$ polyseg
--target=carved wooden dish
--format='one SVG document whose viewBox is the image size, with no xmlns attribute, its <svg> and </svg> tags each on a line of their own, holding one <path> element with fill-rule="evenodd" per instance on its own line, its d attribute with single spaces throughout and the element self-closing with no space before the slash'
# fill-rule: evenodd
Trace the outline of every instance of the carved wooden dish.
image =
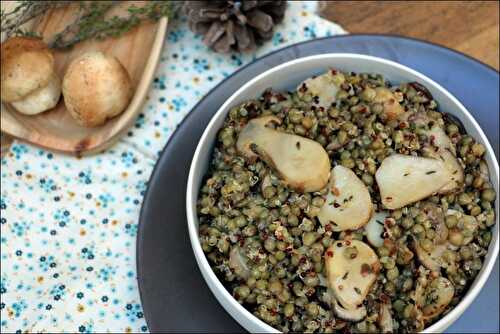
<svg viewBox="0 0 500 334">
<path fill-rule="evenodd" d="M 42 147 L 54 150 L 77 155 L 93 153 L 103 150 L 109 146 L 128 128 L 132 125 L 142 108 L 144 102 L 158 62 L 165 37 L 168 20 L 164 17 L 157 22 L 146 22 L 118 38 L 109 38 L 101 41 L 93 40 L 88 40 L 76 45 L 71 49 L 63 51 L 54 50 L 56 69 L 58 74 L 62 80 L 67 67 L 74 58 L 85 52 L 98 50 L 117 57 L 127 70 L 131 78 L 134 94 L 129 105 L 123 113 L 108 121 L 101 126 L 93 128 L 82 127 L 70 116 L 65 107 L 62 96 L 57 106 L 51 110 L 34 116 L 25 115 L 17 112 L 8 104 L 2 102 L 1 111 L 1 131 L 12 136 Z M 38 22 L 33 23 L 31 29 L 39 33 L 46 42 L 56 33 L 61 31 L 70 22 L 74 19 L 77 12 L 77 5 L 48 11 Z M 131 2 L 125 2 L 116 6 L 110 11 L 110 15 L 120 15 Z M 134 2 L 140 6 L 141 1 Z"/>
</svg>

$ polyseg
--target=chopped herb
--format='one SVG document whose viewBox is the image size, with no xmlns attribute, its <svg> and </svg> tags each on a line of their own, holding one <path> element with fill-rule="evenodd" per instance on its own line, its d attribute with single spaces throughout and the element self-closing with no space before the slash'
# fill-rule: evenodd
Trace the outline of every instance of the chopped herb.
<svg viewBox="0 0 500 334">
<path fill-rule="evenodd" d="M 428 175 L 436 173 L 437 172 L 433 170 L 431 171 L 426 172 L 426 175 Z"/>
<path fill-rule="evenodd" d="M 381 225 L 384 225 L 384 222 L 379 220 L 376 220 L 377 223 Z"/>
<path fill-rule="evenodd" d="M 409 173 L 405 173 L 404 176 L 407 176 L 411 173 L 407 172 Z"/>
<path fill-rule="evenodd" d="M 343 276 L 342 278 L 343 280 L 347 279 L 349 272 L 346 272 Z"/>
<path fill-rule="evenodd" d="M 344 203 L 346 203 L 352 200 L 353 199 L 353 195 L 349 196 L 349 197 L 344 199 L 343 202 Z"/>
<path fill-rule="evenodd" d="M 297 141 L 296 143 L 296 147 L 299 151 L 301 146 L 300 142 Z"/>
<path fill-rule="evenodd" d="M 361 291 L 358 287 L 354 287 L 354 290 L 357 294 L 361 295 Z"/>
</svg>

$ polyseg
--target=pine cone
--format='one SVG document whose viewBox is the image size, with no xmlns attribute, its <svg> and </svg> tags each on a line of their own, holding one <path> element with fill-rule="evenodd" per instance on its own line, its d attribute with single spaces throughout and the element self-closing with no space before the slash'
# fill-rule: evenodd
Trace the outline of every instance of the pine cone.
<svg viewBox="0 0 500 334">
<path fill-rule="evenodd" d="M 255 50 L 256 44 L 270 39 L 273 35 L 273 29 L 274 25 L 282 21 L 286 7 L 286 1 L 258 1 L 243 0 L 239 1 L 185 1 L 183 8 L 184 13 L 187 15 L 190 29 L 196 33 L 204 35 L 203 42 L 208 46 L 218 52 L 226 53 L 232 50 L 241 52 Z"/>
</svg>

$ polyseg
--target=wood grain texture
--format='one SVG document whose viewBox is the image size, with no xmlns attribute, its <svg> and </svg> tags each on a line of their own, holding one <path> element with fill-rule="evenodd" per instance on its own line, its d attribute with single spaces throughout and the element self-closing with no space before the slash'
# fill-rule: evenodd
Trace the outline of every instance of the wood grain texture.
<svg viewBox="0 0 500 334">
<path fill-rule="evenodd" d="M 499 1 L 322 1 L 320 5 L 320 12 L 322 16 L 339 24 L 350 33 L 379 33 L 396 34 L 421 39 L 442 45 L 457 50 L 475 58 L 499 70 Z"/>
<path fill-rule="evenodd" d="M 157 22 L 146 22 L 118 38 L 110 38 L 99 41 L 94 39 L 85 41 L 68 50 L 54 50 L 56 73 L 62 78 L 71 61 L 83 53 L 91 51 L 100 51 L 118 58 L 129 74 L 134 92 L 131 102 L 123 113 L 98 127 L 88 128 L 81 126 L 70 116 L 66 109 L 62 97 L 56 107 L 46 112 L 33 116 L 24 115 L 17 112 L 7 104 L 2 104 L 1 123 L 2 132 L 40 146 L 57 151 L 79 155 L 101 151 L 110 145 L 125 131 L 132 125 L 142 108 L 159 59 L 166 32 L 167 18 L 163 18 Z M 72 6 L 49 11 L 39 22 L 34 22 L 32 29 L 40 33 L 46 41 L 73 21 L 78 10 L 77 4 Z M 129 2 L 115 6 L 108 15 L 122 15 Z M 136 5 L 141 5 L 142 1 L 135 1 Z"/>
</svg>

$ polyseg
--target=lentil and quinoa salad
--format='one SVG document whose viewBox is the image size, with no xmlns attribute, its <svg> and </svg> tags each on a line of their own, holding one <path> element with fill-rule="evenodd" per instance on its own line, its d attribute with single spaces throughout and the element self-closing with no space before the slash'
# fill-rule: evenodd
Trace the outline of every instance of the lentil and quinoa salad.
<svg viewBox="0 0 500 334">
<path fill-rule="evenodd" d="M 483 158 L 486 148 L 464 132 L 463 127 L 450 115 L 438 111 L 438 105 L 426 88 L 416 82 L 393 85 L 377 74 L 345 73 L 331 69 L 324 74 L 306 80 L 293 92 L 265 91 L 259 99 L 249 101 L 231 109 L 218 135 L 209 169 L 205 177 L 198 200 L 199 233 L 202 247 L 213 269 L 234 298 L 260 319 L 282 332 L 415 332 L 431 325 L 457 305 L 480 270 L 492 236 L 492 228 L 495 223 L 494 204 L 496 194 L 490 182 L 487 165 Z"/>
</svg>

